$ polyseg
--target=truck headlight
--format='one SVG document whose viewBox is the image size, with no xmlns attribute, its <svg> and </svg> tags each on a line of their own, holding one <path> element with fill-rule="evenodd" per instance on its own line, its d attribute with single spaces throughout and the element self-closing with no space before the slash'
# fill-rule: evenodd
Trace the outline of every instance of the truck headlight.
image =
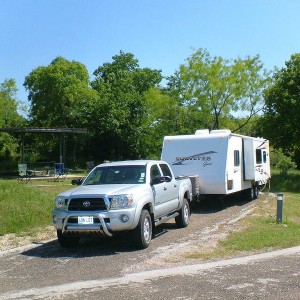
<svg viewBox="0 0 300 300">
<path fill-rule="evenodd" d="M 55 198 L 55 204 L 57 208 L 61 208 L 66 207 L 66 199 L 64 197 L 58 196 Z"/>
<path fill-rule="evenodd" d="M 122 195 L 116 195 L 112 196 L 111 201 L 111 207 L 109 208 L 114 209 L 125 208 L 131 206 L 133 203 L 133 199 L 132 195 L 128 194 L 124 194 Z"/>
</svg>

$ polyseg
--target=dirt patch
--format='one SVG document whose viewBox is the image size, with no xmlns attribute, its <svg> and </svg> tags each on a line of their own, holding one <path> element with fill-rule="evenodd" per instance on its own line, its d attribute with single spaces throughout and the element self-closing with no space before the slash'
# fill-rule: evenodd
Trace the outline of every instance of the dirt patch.
<svg viewBox="0 0 300 300">
<path fill-rule="evenodd" d="M 7 234 L 3 236 L 0 236 L 0 252 L 27 245 L 34 243 L 38 243 L 56 238 L 56 233 L 55 229 L 51 226 L 47 226 L 30 235 L 25 233 L 21 235 L 11 234 Z"/>
</svg>

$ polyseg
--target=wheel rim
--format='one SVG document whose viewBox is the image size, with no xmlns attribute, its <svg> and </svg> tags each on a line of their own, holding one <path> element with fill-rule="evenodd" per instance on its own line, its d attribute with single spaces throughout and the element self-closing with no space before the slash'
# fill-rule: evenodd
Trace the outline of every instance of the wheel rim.
<svg viewBox="0 0 300 300">
<path fill-rule="evenodd" d="M 184 220 L 186 224 L 189 222 L 189 209 L 187 204 L 185 204 L 184 207 L 183 214 Z"/>
<path fill-rule="evenodd" d="M 144 222 L 143 231 L 144 238 L 146 242 L 149 242 L 151 238 L 151 231 L 149 218 L 145 218 Z"/>
</svg>

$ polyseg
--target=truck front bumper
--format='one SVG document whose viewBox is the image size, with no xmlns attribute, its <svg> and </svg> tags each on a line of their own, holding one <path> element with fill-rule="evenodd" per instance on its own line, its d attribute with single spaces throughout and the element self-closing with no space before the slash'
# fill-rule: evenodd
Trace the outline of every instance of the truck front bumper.
<svg viewBox="0 0 300 300">
<path fill-rule="evenodd" d="M 82 212 L 76 211 L 67 211 L 58 209 L 54 209 L 52 213 L 52 223 L 54 227 L 58 230 L 62 230 L 63 233 L 66 232 L 87 233 L 92 232 L 98 232 L 108 236 L 112 236 L 114 232 L 128 230 L 132 229 L 133 224 L 135 215 L 135 207 L 131 208 L 119 210 L 103 211 L 99 212 L 93 211 L 86 211 Z M 93 222 L 90 224 L 79 224 L 78 217 L 93 217 Z"/>
</svg>

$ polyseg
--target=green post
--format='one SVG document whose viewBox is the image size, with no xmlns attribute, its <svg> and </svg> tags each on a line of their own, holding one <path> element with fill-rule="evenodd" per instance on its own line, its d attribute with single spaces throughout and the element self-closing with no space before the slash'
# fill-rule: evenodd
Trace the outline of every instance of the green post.
<svg viewBox="0 0 300 300">
<path fill-rule="evenodd" d="M 277 223 L 280 224 L 282 223 L 283 213 L 283 195 L 282 193 L 278 193 L 277 196 Z"/>
</svg>

